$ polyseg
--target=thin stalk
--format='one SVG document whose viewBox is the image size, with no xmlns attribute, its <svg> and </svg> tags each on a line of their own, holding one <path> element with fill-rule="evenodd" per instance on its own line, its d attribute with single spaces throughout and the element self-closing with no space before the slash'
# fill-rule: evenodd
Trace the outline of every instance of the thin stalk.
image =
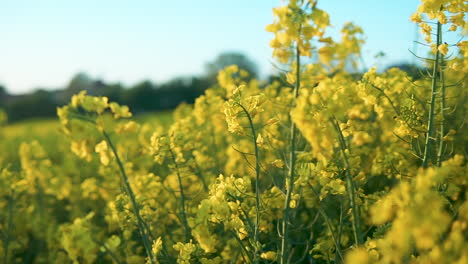
<svg viewBox="0 0 468 264">
<path fill-rule="evenodd" d="M 325 212 L 320 204 L 320 200 L 318 203 L 318 208 L 319 212 L 322 216 L 325 221 L 330 232 L 334 243 L 336 248 L 336 252 L 342 263 L 344 263 L 344 260 L 343 255 L 340 248 L 341 225 L 340 225 L 340 229 L 338 233 L 338 237 L 335 236 L 335 232 L 332 225 L 331 221 L 326 212 Z M 319 199 L 319 195 L 312 185 L 309 182 L 309 185 L 317 199 L 318 197 Z M 341 224 L 341 213 L 340 211 L 340 222 Z M 334 262 L 338 263 L 336 260 Z"/>
<path fill-rule="evenodd" d="M 254 229 L 254 239 L 255 243 L 254 248 L 255 252 L 254 253 L 254 263 L 259 263 L 259 237 L 260 215 L 260 194 L 259 185 L 261 169 L 260 162 L 260 156 L 257 141 L 257 134 L 254 126 L 253 121 L 251 116 L 247 110 L 242 104 L 238 103 L 238 104 L 246 115 L 248 119 L 250 128 L 252 133 L 252 140 L 255 150 L 255 158 L 256 162 L 255 167 L 255 195 L 256 219 Z"/>
<path fill-rule="evenodd" d="M 353 233 L 356 247 L 363 244 L 363 240 L 360 219 L 360 209 L 356 202 L 356 198 L 355 187 L 352 175 L 351 174 L 351 167 L 349 163 L 349 160 L 345 151 L 347 147 L 341 139 L 345 139 L 340 128 L 336 121 L 331 121 L 339 135 L 340 139 L 340 149 L 344 163 L 345 163 L 346 170 L 345 174 L 346 176 L 347 190 L 352 210 L 353 219 L 352 222 Z"/>
<path fill-rule="evenodd" d="M 196 171 L 195 174 L 199 179 L 201 182 L 203 186 L 204 191 L 207 193 L 208 193 L 209 189 L 207 184 L 204 178 L 203 177 L 202 171 L 200 167 L 196 161 L 195 162 L 195 158 L 192 153 L 192 156 L 194 160 L 194 166 Z"/>
<path fill-rule="evenodd" d="M 44 244 L 46 240 L 45 234 L 48 227 L 46 223 L 43 221 L 47 220 L 45 218 L 44 211 L 45 213 L 44 206 L 44 191 L 38 179 L 36 177 L 35 184 L 36 182 L 37 192 L 36 196 L 37 200 L 37 208 L 39 220 L 39 225 L 45 232 L 43 237 L 37 242 L 38 246 L 37 246 L 40 252 L 44 252 L 44 255 L 48 254 L 48 250 L 43 250 Z"/>
<path fill-rule="evenodd" d="M 105 252 L 109 254 L 109 255 L 112 259 L 114 261 L 118 264 L 124 264 L 124 262 L 120 261 L 116 254 L 104 243 L 93 239 L 95 243 L 96 243 L 102 246 L 105 250 Z"/>
<path fill-rule="evenodd" d="M 429 159 L 431 159 L 432 146 L 432 142 L 434 138 L 434 125 L 435 107 L 437 91 L 437 84 L 439 65 L 439 61 L 440 53 L 438 49 L 440 45 L 441 41 L 441 26 L 440 22 L 437 22 L 437 32 L 436 49 L 436 53 L 432 76 L 431 95 L 428 123 L 428 127 L 426 135 L 424 151 L 422 166 L 423 168 L 427 168 Z"/>
<path fill-rule="evenodd" d="M 337 240 L 337 248 L 340 249 L 341 247 L 341 240 L 343 228 L 343 199 L 340 199 L 340 214 L 338 231 Z M 344 264 L 343 258 L 340 251 L 339 253 L 337 249 L 337 252 L 341 259 Z M 338 263 L 338 262 L 335 256 L 335 262 Z"/>
<path fill-rule="evenodd" d="M 231 231 L 232 234 L 234 238 L 235 238 L 239 245 L 241 249 L 241 254 L 243 251 L 242 257 L 245 263 L 248 263 L 245 258 L 246 255 L 250 261 L 251 263 L 252 261 L 252 259 L 248 253 L 247 249 L 244 246 L 242 242 L 238 236 L 233 232 L 235 231 Z"/>
<path fill-rule="evenodd" d="M 388 101 L 394 110 L 397 115 L 401 117 L 401 113 L 395 105 L 389 96 L 385 93 L 383 89 L 373 84 L 371 84 L 371 86 L 380 92 Z M 413 127 L 412 125 L 408 123 L 408 121 L 403 118 L 402 119 L 408 127 L 409 127 L 413 130 L 417 132 L 425 133 L 424 132 L 426 131 L 420 130 L 418 129 Z"/>
<path fill-rule="evenodd" d="M 445 84 L 445 78 L 443 69 L 444 65 L 444 59 L 442 55 L 441 60 L 441 66 L 442 66 L 440 71 L 441 85 L 441 100 L 440 104 L 441 110 L 441 117 L 442 119 L 440 123 L 440 132 L 439 147 L 437 155 L 437 166 L 441 167 L 442 158 L 445 147 L 444 141 L 445 129 L 445 121 L 446 117 L 445 112 L 446 105 L 445 90 L 446 89 Z"/>
<path fill-rule="evenodd" d="M 338 239 L 335 235 L 335 232 L 332 225 L 330 220 L 328 216 L 320 205 L 318 207 L 320 213 L 324 219 L 330 232 L 334 243 L 336 248 L 336 252 L 342 263 L 344 263 L 344 260 L 343 255 L 340 248 L 340 243 Z"/>
<path fill-rule="evenodd" d="M 119 168 L 127 195 L 129 196 L 132 207 L 133 212 L 137 220 L 138 229 L 142 239 L 147 255 L 150 260 L 152 264 L 155 264 L 155 260 L 152 251 L 152 244 L 150 240 L 151 234 L 149 228 L 146 223 L 141 217 L 138 203 L 137 203 L 135 195 L 132 189 L 127 175 L 116 149 L 111 140 L 108 134 L 104 130 L 102 132 L 114 155 Z"/>
<path fill-rule="evenodd" d="M 5 264 L 9 264 L 8 259 L 9 247 L 11 235 L 11 231 L 13 228 L 13 223 L 14 205 L 14 201 L 13 197 L 14 193 L 12 193 L 8 198 L 8 223 L 6 232 L 4 233 L 5 237 L 4 242 L 4 252 L 3 263 Z"/>
<path fill-rule="evenodd" d="M 215 151 L 219 149 L 216 140 L 216 136 L 215 131 L 213 127 L 212 126 L 210 130 L 211 134 L 213 147 L 213 151 L 214 150 L 212 155 L 213 155 L 216 166 L 215 170 L 213 171 L 216 173 L 223 170 L 221 170 L 222 167 L 219 159 L 217 158 L 216 157 L 217 152 Z"/>
<path fill-rule="evenodd" d="M 281 258 L 280 263 L 283 264 L 288 263 L 288 254 L 286 254 L 289 250 L 289 225 L 290 204 L 292 195 L 294 188 L 295 173 L 296 151 L 296 136 L 297 131 L 296 126 L 291 118 L 290 129 L 290 156 L 289 165 L 288 176 L 285 182 L 286 192 L 286 196 L 284 205 L 284 209 L 282 223 L 281 249 L 280 256 Z M 294 99 L 298 97 L 300 85 L 300 54 L 299 47 L 300 46 L 296 45 L 296 81 L 294 89 Z"/>
<path fill-rule="evenodd" d="M 185 203 L 186 199 L 182 182 L 182 178 L 180 172 L 179 167 L 176 161 L 175 156 L 171 148 L 169 147 L 170 154 L 176 169 L 176 173 L 178 181 L 180 191 L 181 211 L 181 218 L 184 229 L 185 243 L 189 242 L 190 238 L 190 229 L 188 225 L 186 211 L 186 207 Z"/>
</svg>

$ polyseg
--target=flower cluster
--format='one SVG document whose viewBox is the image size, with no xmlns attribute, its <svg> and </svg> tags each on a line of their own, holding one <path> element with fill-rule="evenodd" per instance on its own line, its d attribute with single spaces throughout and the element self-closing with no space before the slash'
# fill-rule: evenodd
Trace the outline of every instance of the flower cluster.
<svg viewBox="0 0 468 264">
<path fill-rule="evenodd" d="M 437 48 L 439 55 L 430 78 L 412 78 L 404 71 L 394 68 L 381 72 L 374 66 L 361 75 L 346 70 L 351 66 L 356 69 L 364 40 L 362 28 L 352 23 L 344 24 L 339 42 L 325 36 L 330 19 L 316 1 L 292 0 L 274 10 L 275 22 L 266 28 L 275 35 L 271 43 L 276 58 L 291 68 L 268 83 L 257 81 L 237 66 L 231 65 L 219 72 L 217 85 L 209 88 L 191 104 L 181 104 L 164 123 L 156 115 L 145 122 L 121 119 L 133 116 L 128 107 L 82 92 L 72 97 L 69 104 L 58 109 L 61 130 L 53 125 L 2 127 L 0 138 L 0 203 L 0 254 L 7 263 L 199 263 L 465 263 L 468 257 L 467 226 L 468 221 L 466 147 L 468 134 L 463 132 L 466 115 L 466 83 L 463 79 L 468 49 L 466 40 L 457 44 L 461 52 L 448 60 L 454 46 L 441 44 Z M 462 1 L 425 0 L 413 18 L 430 34 L 426 17 L 458 29 L 464 26 Z M 318 58 L 309 63 L 303 56 Z"/>
<path fill-rule="evenodd" d="M 274 23 L 267 26 L 266 30 L 275 34 L 275 38 L 271 40 L 270 45 L 273 49 L 273 57 L 278 58 L 280 62 L 287 63 L 295 52 L 291 49 L 294 43 L 302 56 L 311 56 L 313 48 L 311 41 L 315 36 L 320 41 L 325 43 L 330 42 L 330 38 L 324 37 L 326 28 L 330 25 L 328 13 L 316 7 L 316 1 L 292 0 L 286 5 L 272 9 L 276 19 Z M 307 9 L 311 9 L 310 13 Z"/>
</svg>

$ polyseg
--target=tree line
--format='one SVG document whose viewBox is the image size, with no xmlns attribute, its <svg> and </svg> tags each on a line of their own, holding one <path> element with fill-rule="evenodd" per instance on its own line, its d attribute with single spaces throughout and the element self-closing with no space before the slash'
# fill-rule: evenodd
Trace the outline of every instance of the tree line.
<svg viewBox="0 0 468 264">
<path fill-rule="evenodd" d="M 227 66 L 232 64 L 236 64 L 243 69 L 249 72 L 252 77 L 257 77 L 257 65 L 245 55 L 237 52 L 226 52 L 221 54 L 212 61 L 205 65 L 205 72 L 199 76 L 177 77 L 162 83 L 156 83 L 149 80 L 145 80 L 131 86 L 125 86 L 121 83 L 109 83 L 99 79 L 94 79 L 85 73 L 79 73 L 75 75 L 63 89 L 52 90 L 48 89 L 37 89 L 30 93 L 19 95 L 15 95 L 9 94 L 6 87 L 0 85 L 0 109 L 4 109 L 8 117 L 8 122 L 14 122 L 26 119 L 35 118 L 53 117 L 56 116 L 56 108 L 69 102 L 71 96 L 82 90 L 86 90 L 88 94 L 98 96 L 106 96 L 111 100 L 130 107 L 131 111 L 136 114 L 148 112 L 172 109 L 183 102 L 188 103 L 193 103 L 195 99 L 203 93 L 205 89 L 215 84 L 217 72 Z"/>
<path fill-rule="evenodd" d="M 218 71 L 229 65 L 235 64 L 248 72 L 253 79 L 258 77 L 257 65 L 245 55 L 237 52 L 226 52 L 217 56 L 213 61 L 206 63 L 204 73 L 198 76 L 178 77 L 162 83 L 156 83 L 149 80 L 145 80 L 131 86 L 126 86 L 121 83 L 109 83 L 99 79 L 94 79 L 85 73 L 79 73 L 74 76 L 63 89 L 52 90 L 48 89 L 37 89 L 30 93 L 19 95 L 12 95 L 8 93 L 6 88 L 0 84 L 0 108 L 7 113 L 9 123 L 34 118 L 56 117 L 56 108 L 69 102 L 71 96 L 83 90 L 91 95 L 108 97 L 110 101 L 114 101 L 129 106 L 134 114 L 172 109 L 183 102 L 190 104 L 208 88 L 216 84 L 216 78 Z M 397 67 L 407 72 L 409 76 L 417 79 L 421 77 L 421 68 L 412 64 L 400 63 L 388 67 Z M 277 80 L 284 82 L 285 77 L 280 73 L 268 76 L 267 83 Z M 358 80 L 361 73 L 356 73 Z"/>
</svg>

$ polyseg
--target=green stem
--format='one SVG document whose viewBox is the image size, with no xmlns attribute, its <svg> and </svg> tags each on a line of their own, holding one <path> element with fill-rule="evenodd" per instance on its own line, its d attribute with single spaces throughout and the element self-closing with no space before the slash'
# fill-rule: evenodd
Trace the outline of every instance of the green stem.
<svg viewBox="0 0 468 264">
<path fill-rule="evenodd" d="M 186 207 L 185 203 L 186 199 L 182 182 L 182 178 L 180 172 L 179 167 L 176 161 L 175 156 L 171 148 L 169 147 L 170 154 L 176 169 L 176 173 L 178 181 L 180 191 L 181 201 L 181 218 L 184 229 L 185 243 L 189 242 L 190 238 L 190 229 L 188 225 L 187 217 L 186 212 Z"/>
<path fill-rule="evenodd" d="M 111 140 L 108 134 L 103 130 L 102 132 L 114 155 L 117 163 L 120 170 L 125 189 L 127 194 L 130 198 L 131 203 L 133 212 L 137 220 L 138 229 L 140 234 L 148 257 L 151 263 L 154 264 L 156 263 L 154 257 L 152 253 L 152 244 L 150 240 L 151 234 L 150 230 L 146 223 L 142 218 L 140 214 L 139 206 L 136 200 L 136 198 L 129 182 L 129 180 L 123 165 L 118 154 L 116 149 Z"/>
<path fill-rule="evenodd" d="M 231 233 L 235 239 L 238 243 L 241 249 L 241 253 L 243 252 L 244 254 L 242 256 L 244 260 L 245 263 L 247 263 L 246 259 L 245 259 L 244 255 L 247 256 L 251 263 L 252 261 L 253 263 L 251 256 L 247 253 L 249 253 L 244 245 L 243 244 L 241 239 L 240 241 L 240 239 L 234 231 L 231 231 Z"/>
<path fill-rule="evenodd" d="M 440 126 L 439 147 L 437 157 L 437 166 L 439 166 L 440 167 L 442 162 L 443 154 L 445 147 L 444 141 L 445 131 L 445 118 L 446 120 L 445 111 L 446 104 L 445 97 L 445 78 L 443 69 L 444 65 L 444 59 L 442 56 L 441 61 L 442 66 L 440 71 L 441 83 L 441 100 L 440 104 L 441 118 L 442 118 Z"/>
<path fill-rule="evenodd" d="M 280 263 L 283 264 L 288 263 L 288 254 L 290 245 L 288 236 L 289 236 L 289 225 L 290 204 L 292 195 L 294 188 L 295 173 L 296 151 L 296 136 L 297 131 L 296 126 L 291 118 L 290 131 L 290 156 L 289 165 L 288 176 L 285 182 L 286 194 L 282 223 L 281 250 L 281 258 Z M 300 54 L 299 47 L 297 44 L 296 49 L 296 81 L 294 89 L 294 99 L 298 97 L 300 86 Z"/>
<path fill-rule="evenodd" d="M 45 213 L 44 206 L 44 197 L 45 199 L 44 191 L 40 183 L 38 178 L 35 179 L 35 180 L 37 191 L 36 197 L 37 199 L 37 204 L 38 218 L 39 227 L 43 230 L 41 231 L 45 231 L 44 233 L 40 234 L 40 238 L 38 242 L 37 243 L 37 247 L 39 251 L 45 255 L 48 254 L 48 250 L 43 250 L 44 245 L 45 245 L 47 229 L 48 227 L 45 221 L 47 221 L 45 218 L 44 211 Z M 44 234 L 44 236 L 41 235 Z"/>
<path fill-rule="evenodd" d="M 203 190 L 207 193 L 209 192 L 209 188 L 204 178 L 203 179 L 203 174 L 201 169 L 197 162 L 196 163 L 195 156 L 193 154 L 192 155 L 194 162 L 195 175 L 196 175 L 202 184 L 203 188 Z"/>
<path fill-rule="evenodd" d="M 426 135 L 424 152 L 422 164 L 422 168 L 427 168 L 429 159 L 431 159 L 432 146 L 432 142 L 434 139 L 434 124 L 435 108 L 435 104 L 437 92 L 437 84 L 439 65 L 439 61 L 440 53 L 438 49 L 441 43 L 441 23 L 437 22 L 437 27 L 436 53 L 432 76 L 431 95 L 430 107 L 429 111 L 428 126 Z"/>
<path fill-rule="evenodd" d="M 13 198 L 14 192 L 8 197 L 8 222 L 7 229 L 5 233 L 4 246 L 4 253 L 3 262 L 4 264 L 8 264 L 8 258 L 10 239 L 11 235 L 11 231 L 13 228 L 14 200 Z"/>
<path fill-rule="evenodd" d="M 360 209 L 356 202 L 355 184 L 354 183 L 353 178 L 351 174 L 351 167 L 349 163 L 349 160 L 345 151 L 347 148 L 345 143 L 343 134 L 336 120 L 331 120 L 334 126 L 339 135 L 340 140 L 340 148 L 343 160 L 345 164 L 346 169 L 345 173 L 346 177 L 347 189 L 348 194 L 352 210 L 352 214 L 353 218 L 352 223 L 353 233 L 356 247 L 363 244 L 363 240 L 360 219 Z"/>
<path fill-rule="evenodd" d="M 92 240 L 97 244 L 102 246 L 105 250 L 105 252 L 109 254 L 109 255 L 112 259 L 114 261 L 118 264 L 124 264 L 124 262 L 120 261 L 117 256 L 106 244 L 95 239 Z"/>
<path fill-rule="evenodd" d="M 261 169 L 260 164 L 260 158 L 258 146 L 257 141 L 257 134 L 254 126 L 253 121 L 251 116 L 247 110 L 242 104 L 238 103 L 238 104 L 246 115 L 248 119 L 250 128 L 252 133 L 252 140 L 254 145 L 255 151 L 255 157 L 256 161 L 255 170 L 255 187 L 256 219 L 254 229 L 254 239 L 255 243 L 254 248 L 255 251 L 254 256 L 254 263 L 259 263 L 259 237 L 260 215 L 260 194 L 259 185 Z"/>
<path fill-rule="evenodd" d="M 324 219 L 331 234 L 333 242 L 334 242 L 336 248 L 336 252 L 342 263 L 344 263 L 344 260 L 343 255 L 340 248 L 340 242 L 341 230 L 338 233 L 338 237 L 335 236 L 335 232 L 331 223 L 330 219 L 325 211 L 320 204 L 320 200 L 318 203 L 318 208 L 319 212 L 322 216 Z M 309 184 L 309 185 L 316 198 L 319 199 L 319 195 L 318 193 L 310 183 Z M 340 213 L 340 222 L 341 224 L 341 211 Z M 340 229 L 341 229 L 341 225 L 340 224 Z"/>
<path fill-rule="evenodd" d="M 337 238 L 337 248 L 340 249 L 341 247 L 341 242 L 343 227 L 343 200 L 344 199 L 340 198 L 340 214 L 338 231 Z M 337 252 L 340 257 L 342 261 L 343 264 L 344 262 L 343 257 L 340 250 L 339 252 L 337 249 Z M 338 263 L 336 256 L 335 257 L 336 263 Z"/>
</svg>

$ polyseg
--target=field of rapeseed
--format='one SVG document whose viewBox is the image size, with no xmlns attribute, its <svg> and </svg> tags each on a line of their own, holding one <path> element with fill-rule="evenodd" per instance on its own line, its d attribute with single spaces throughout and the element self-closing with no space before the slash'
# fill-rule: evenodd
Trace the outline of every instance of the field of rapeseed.
<svg viewBox="0 0 468 264">
<path fill-rule="evenodd" d="M 218 85 L 207 89 L 192 105 L 180 105 L 163 126 L 151 120 L 135 121 L 128 107 L 82 92 L 74 96 L 69 104 L 56 110 L 60 123 L 49 121 L 28 126 L 1 127 L 0 135 L 0 263 L 182 263 L 468 263 L 467 141 L 466 124 L 466 74 L 468 70 L 468 42 L 446 43 L 443 36 L 449 31 L 466 32 L 464 13 L 468 10 L 465 1 L 424 0 L 411 18 L 424 34 L 429 56 L 423 59 L 428 71 L 418 80 L 395 68 L 382 73 L 372 68 L 359 78 L 345 70 L 358 63 L 364 41 L 362 28 L 350 23 L 343 25 L 340 41 L 327 37 L 330 16 L 312 0 L 291 0 L 274 10 L 275 21 L 265 29 L 274 34 L 271 44 L 273 55 L 287 70 L 283 78 L 265 86 L 233 64 L 218 73 Z"/>
</svg>

